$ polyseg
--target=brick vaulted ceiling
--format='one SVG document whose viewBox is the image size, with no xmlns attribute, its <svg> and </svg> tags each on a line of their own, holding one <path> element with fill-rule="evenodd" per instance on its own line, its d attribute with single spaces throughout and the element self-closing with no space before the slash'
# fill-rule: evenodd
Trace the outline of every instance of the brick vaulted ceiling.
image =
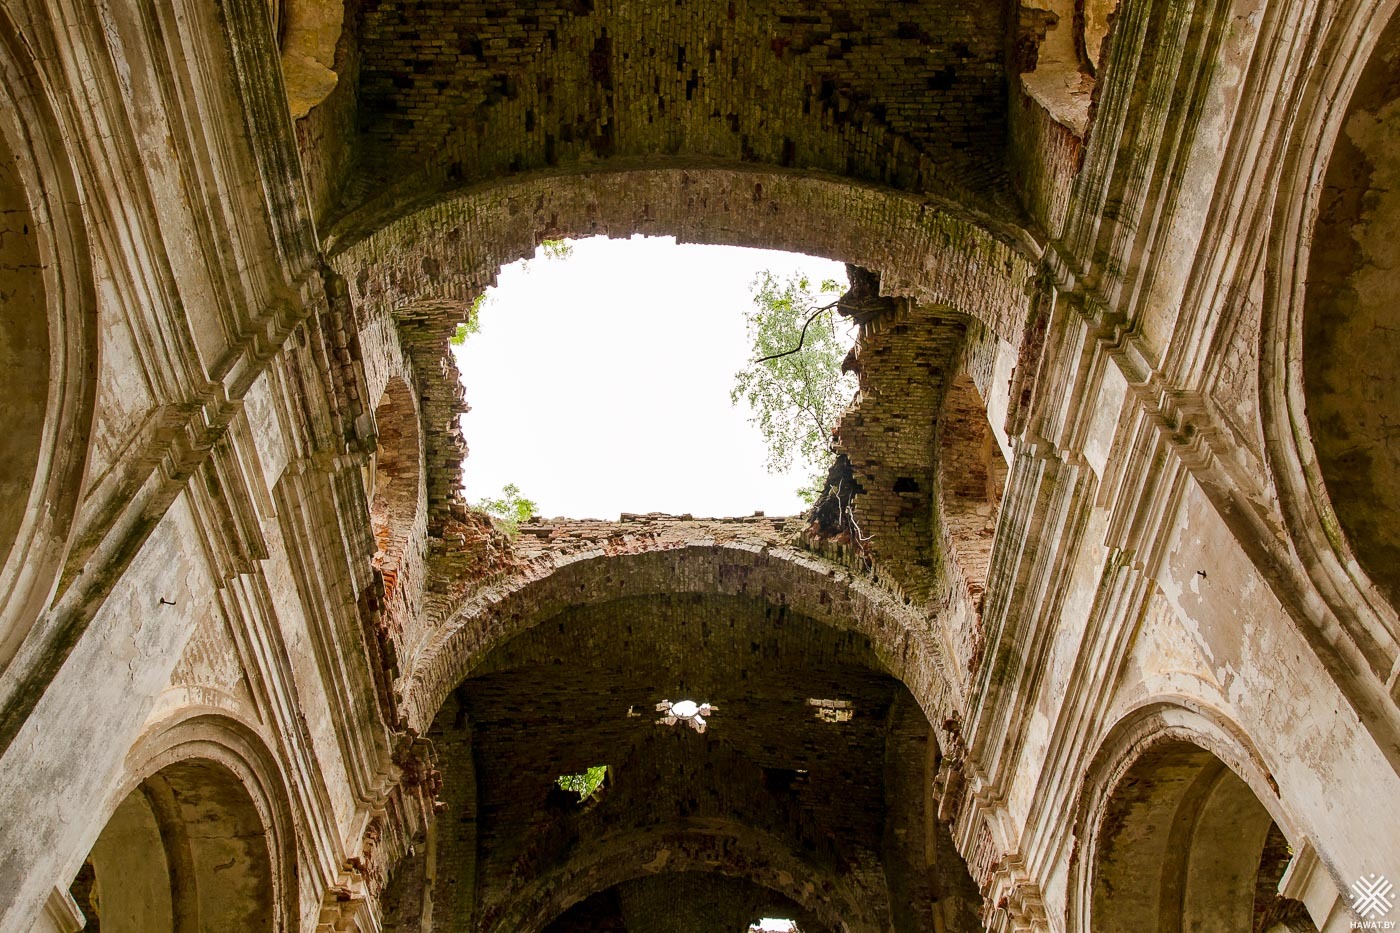
<svg viewBox="0 0 1400 933">
<path fill-rule="evenodd" d="M 979 207 L 1002 201 L 1005 118 L 1005 30 L 1003 4 L 957 2 L 794 2 L 787 0 L 686 0 L 658 3 L 617 0 L 561 0 L 515 4 L 422 0 L 365 0 L 358 13 L 357 171 L 345 205 L 411 197 L 529 171 L 690 162 L 757 165 L 829 174 L 907 191 L 948 196 Z"/>
<path fill-rule="evenodd" d="M 725 886 L 739 880 L 766 893 L 767 903 L 797 903 L 812 930 L 910 928 L 940 900 L 949 919 L 972 922 L 979 899 L 959 860 L 950 858 L 931 876 L 924 866 L 939 863 L 937 841 L 925 838 L 930 726 L 903 686 L 882 671 L 869 640 L 753 598 L 670 594 L 569 608 L 502 645 L 452 694 L 429 731 L 448 774 L 445 827 L 437 842 L 441 898 L 434 900 L 435 919 L 453 929 L 538 929 L 597 893 L 617 887 L 623 912 L 643 910 L 646 897 L 634 882 L 659 876 L 697 889 L 669 904 L 683 925 L 729 903 Z M 657 723 L 656 702 L 686 697 L 717 704 L 706 733 Z M 608 784 L 585 805 L 555 787 L 555 778 L 600 764 L 609 765 Z M 819 716 L 811 699 L 848 702 L 852 718 L 837 723 Z M 735 930 L 759 916 L 737 917 Z"/>
</svg>

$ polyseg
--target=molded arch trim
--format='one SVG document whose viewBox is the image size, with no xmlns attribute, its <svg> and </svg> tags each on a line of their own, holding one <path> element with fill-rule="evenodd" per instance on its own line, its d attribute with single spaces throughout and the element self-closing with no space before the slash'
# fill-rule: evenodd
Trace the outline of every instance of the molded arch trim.
<svg viewBox="0 0 1400 933">
<path fill-rule="evenodd" d="M 324 851 L 331 839 L 313 840 L 308 836 L 313 829 L 298 832 L 297 825 L 313 826 L 307 819 L 294 817 L 292 795 L 277 759 L 254 727 L 224 713 L 197 708 L 185 711 L 179 718 L 157 724 L 139 739 L 128 754 L 121 778 L 103 805 L 99 827 L 105 826 L 124 800 L 157 773 L 182 764 L 197 763 L 219 768 L 242 788 L 266 835 L 272 888 L 270 895 L 277 930 L 299 929 L 298 866 L 303 860 L 315 864 L 314 851 Z M 84 854 L 76 852 L 68 873 L 76 874 Z"/>
<path fill-rule="evenodd" d="M 1220 714 L 1188 698 L 1163 696 L 1147 701 L 1127 713 L 1106 733 L 1085 771 L 1075 811 L 1074 836 L 1078 841 L 1076 858 L 1071 862 L 1068 886 L 1067 930 L 1089 932 L 1098 928 L 1089 912 L 1094 896 L 1098 860 L 1109 809 L 1125 777 L 1154 750 L 1173 745 L 1192 746 L 1213 757 L 1245 785 L 1288 839 L 1302 839 L 1302 832 L 1283 804 L 1265 759 L 1241 729 Z"/>
<path fill-rule="evenodd" d="M 6 204 L 5 208 L 25 211 L 22 224 L 33 228 L 19 237 L 32 240 L 35 285 L 44 307 L 29 310 L 45 323 L 46 358 L 24 368 L 29 380 L 45 379 L 48 389 L 38 418 L 40 434 L 34 439 L 32 474 L 18 500 L 7 504 L 21 513 L 12 540 L 0 542 L 5 551 L 0 568 L 0 672 L 0 709 L 21 689 L 20 680 L 42 680 L 47 666 L 58 663 L 45 648 L 58 634 L 36 624 L 52 597 L 68 553 L 71 530 L 83 489 L 96 395 L 97 326 L 96 301 L 81 202 L 57 116 L 49 109 L 49 93 L 38 67 L 9 15 L 0 9 L 0 148 L 8 151 L 23 206 Z"/>
</svg>

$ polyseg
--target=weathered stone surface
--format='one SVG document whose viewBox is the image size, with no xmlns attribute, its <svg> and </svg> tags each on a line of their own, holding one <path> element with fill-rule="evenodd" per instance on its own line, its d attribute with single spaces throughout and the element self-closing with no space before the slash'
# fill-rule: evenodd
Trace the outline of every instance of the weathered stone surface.
<svg viewBox="0 0 1400 933">
<path fill-rule="evenodd" d="M 1395 380 L 1396 30 L 1393 2 L 1027 0 L 1026 4 L 576 1 L 525 6 L 439 0 L 184 0 L 139 4 L 11 0 L 0 9 L 0 760 L 0 929 L 543 930 L 740 930 L 760 916 L 787 916 L 807 931 L 1345 930 L 1360 918 L 1348 888 L 1359 878 L 1400 878 L 1400 640 L 1395 588 Z M 512 537 L 462 501 L 463 395 L 447 342 L 482 288 L 546 237 L 637 234 L 803 251 L 852 263 L 860 396 L 837 431 L 829 494 L 808 517 L 531 519 Z M 608 777 L 587 801 L 556 782 L 605 763 Z"/>
</svg>

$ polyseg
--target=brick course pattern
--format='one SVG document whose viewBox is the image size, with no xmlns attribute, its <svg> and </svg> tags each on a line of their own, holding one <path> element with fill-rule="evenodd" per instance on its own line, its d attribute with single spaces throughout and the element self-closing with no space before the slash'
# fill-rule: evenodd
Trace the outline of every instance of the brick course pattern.
<svg viewBox="0 0 1400 933">
<path fill-rule="evenodd" d="M 457 688 L 429 734 L 450 736 L 463 717 L 471 724 L 476 783 L 478 928 L 492 928 L 489 918 L 532 911 L 564 884 L 555 867 L 590 866 L 622 838 L 648 844 L 667 832 L 736 837 L 735 826 L 766 838 L 765 850 L 805 865 L 798 878 L 829 878 L 859 919 L 873 920 L 890 909 L 879 861 L 884 794 L 882 770 L 867 767 L 885 751 L 885 720 L 898 684 L 878 671 L 872 647 L 861 634 L 824 625 L 755 594 L 739 596 L 683 593 L 624 597 L 566 609 L 486 654 L 472 676 Z M 707 734 L 657 724 L 656 702 L 684 695 L 716 703 Z M 610 766 L 608 784 L 582 807 L 554 786 L 554 778 L 598 764 Z M 818 720 L 808 698 L 838 696 L 854 704 L 855 718 L 841 724 Z M 445 779 L 453 781 L 454 761 L 442 756 Z M 754 851 L 755 868 L 773 859 Z M 436 917 L 450 928 L 463 918 Z M 500 929 L 531 928 L 502 921 Z M 650 873 L 634 860 L 630 872 Z M 636 859 L 630 845 L 618 857 Z"/>
<path fill-rule="evenodd" d="M 815 169 L 910 190 L 986 192 L 1003 184 L 1001 153 L 1005 136 L 1004 13 L 1001 5 L 940 2 L 914 4 L 709 0 L 659 4 L 580 0 L 515 7 L 506 4 L 436 0 L 372 0 L 362 7 L 358 121 L 362 135 L 361 188 L 390 184 L 395 196 L 424 185 L 455 185 L 535 169 L 616 158 L 695 156 Z M 423 168 L 402 183 L 404 165 Z"/>
</svg>

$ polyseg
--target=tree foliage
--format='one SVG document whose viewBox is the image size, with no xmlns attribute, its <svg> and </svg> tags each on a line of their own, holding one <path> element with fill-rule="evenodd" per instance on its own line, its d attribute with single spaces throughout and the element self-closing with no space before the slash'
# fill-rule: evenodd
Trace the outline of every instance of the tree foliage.
<svg viewBox="0 0 1400 933">
<path fill-rule="evenodd" d="M 541 241 L 540 248 L 546 259 L 563 259 L 573 254 L 573 245 L 571 241 L 564 239 L 545 239 Z"/>
<path fill-rule="evenodd" d="M 607 765 L 596 765 L 581 773 L 558 776 L 556 780 L 557 786 L 566 791 L 571 791 L 579 794 L 580 801 L 587 799 L 600 787 L 605 777 L 607 769 Z"/>
<path fill-rule="evenodd" d="M 542 239 L 535 255 L 547 261 L 561 260 L 570 257 L 574 251 L 574 245 L 572 241 L 565 239 Z M 528 274 L 531 269 L 532 260 L 524 259 L 520 261 L 521 270 Z"/>
<path fill-rule="evenodd" d="M 539 510 L 536 502 L 522 496 L 517 485 L 512 483 L 503 487 L 501 498 L 484 498 L 477 503 L 477 507 L 495 520 L 507 533 L 514 535 L 518 530 L 520 524 L 528 521 Z"/>
<path fill-rule="evenodd" d="M 487 292 L 482 292 L 473 302 L 468 312 L 467 319 L 463 322 L 458 324 L 450 341 L 453 346 L 460 346 L 466 343 L 467 338 L 480 332 L 480 324 L 479 315 L 487 300 Z"/>
<path fill-rule="evenodd" d="M 846 337 L 845 328 L 836 323 L 834 309 L 813 313 L 832 305 L 842 288 L 834 279 L 815 285 L 805 276 L 795 274 L 783 280 L 764 270 L 752 282 L 753 305 L 744 317 L 755 361 L 735 375 L 730 402 L 747 401 L 768 448 L 767 468 L 772 472 L 784 472 L 796 461 L 805 465 L 813 480 L 798 494 L 810 504 L 820 492 L 832 429 L 854 393 L 854 379 L 841 373 Z"/>
</svg>

